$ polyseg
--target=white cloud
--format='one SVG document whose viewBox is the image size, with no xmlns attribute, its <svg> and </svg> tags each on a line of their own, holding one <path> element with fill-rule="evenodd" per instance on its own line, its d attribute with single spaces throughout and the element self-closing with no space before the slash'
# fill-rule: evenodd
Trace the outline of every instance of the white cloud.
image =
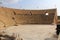
<svg viewBox="0 0 60 40">
<path fill-rule="evenodd" d="M 7 3 L 15 3 L 19 2 L 19 0 L 6 0 Z"/>
<path fill-rule="evenodd" d="M 17 3 L 22 0 L 0 0 L 0 2 L 11 3 Z"/>
</svg>

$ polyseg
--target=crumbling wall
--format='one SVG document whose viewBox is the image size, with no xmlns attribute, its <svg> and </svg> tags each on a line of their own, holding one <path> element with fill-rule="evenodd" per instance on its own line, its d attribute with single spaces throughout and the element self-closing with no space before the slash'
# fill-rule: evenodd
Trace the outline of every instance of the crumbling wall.
<svg viewBox="0 0 60 40">
<path fill-rule="evenodd" d="M 42 10 L 20 10 L 16 9 L 4 8 L 0 8 L 0 20 L 2 24 L 1 25 L 5 26 L 3 27 L 13 26 L 19 24 L 48 24 L 57 23 L 55 22 L 57 18 L 56 17 L 58 16 L 54 16 L 57 14 L 56 9 L 52 9 Z M 48 15 L 45 14 L 48 13 Z M 55 21 L 54 22 L 54 20 L 55 20 Z"/>
<path fill-rule="evenodd" d="M 0 20 L 4 25 L 4 27 L 9 26 L 11 26 L 15 24 L 14 20 L 12 19 L 12 15 L 11 14 L 13 13 L 12 10 L 4 8 L 0 8 Z"/>
<path fill-rule="evenodd" d="M 57 14 L 56 9 L 50 9 L 46 10 L 15 10 L 13 11 L 17 14 L 15 16 L 14 14 L 16 22 L 19 24 L 56 24 Z M 47 15 L 45 14 L 48 13 Z"/>
</svg>

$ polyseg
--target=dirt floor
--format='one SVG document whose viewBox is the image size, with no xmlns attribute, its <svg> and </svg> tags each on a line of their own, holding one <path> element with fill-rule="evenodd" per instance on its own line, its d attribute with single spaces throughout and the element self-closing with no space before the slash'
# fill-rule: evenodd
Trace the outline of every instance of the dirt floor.
<svg viewBox="0 0 60 40">
<path fill-rule="evenodd" d="M 20 26 L 16 26 L 8 27 L 5 31 L 7 34 L 12 35 L 13 33 L 18 34 L 20 35 L 18 36 L 24 40 L 56 40 L 58 39 L 54 37 L 54 35 L 56 31 L 55 28 L 56 30 L 56 25 L 18 25 Z"/>
</svg>

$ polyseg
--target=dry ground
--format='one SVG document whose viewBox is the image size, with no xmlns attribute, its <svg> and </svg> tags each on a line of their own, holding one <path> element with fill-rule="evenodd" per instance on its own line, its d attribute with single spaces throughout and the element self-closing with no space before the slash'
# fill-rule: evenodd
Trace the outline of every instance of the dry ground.
<svg viewBox="0 0 60 40">
<path fill-rule="evenodd" d="M 20 26 L 16 26 L 8 27 L 5 31 L 8 33 L 6 34 L 10 34 L 14 33 L 19 34 L 22 39 L 23 37 L 23 40 L 56 40 L 56 38 L 53 38 L 53 34 L 54 36 L 56 29 L 55 31 L 56 25 L 18 25 Z"/>
</svg>

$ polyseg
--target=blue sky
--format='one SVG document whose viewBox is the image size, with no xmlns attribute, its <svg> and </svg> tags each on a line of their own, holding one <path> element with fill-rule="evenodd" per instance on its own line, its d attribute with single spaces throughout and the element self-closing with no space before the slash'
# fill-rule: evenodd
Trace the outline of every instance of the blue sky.
<svg viewBox="0 0 60 40">
<path fill-rule="evenodd" d="M 5 3 L 4 6 L 16 8 L 29 9 L 38 9 L 36 8 L 40 9 L 44 8 L 42 9 L 47 8 L 54 8 L 54 7 L 56 3 L 55 3 L 57 1 L 53 0 L 21 0 L 23 1 L 19 1 L 15 3 Z M 55 1 L 55 2 L 54 2 L 54 1 Z"/>
<path fill-rule="evenodd" d="M 12 8 L 23 9 L 48 9 L 53 8 L 57 8 L 58 15 L 60 15 L 60 7 L 59 3 L 60 5 L 60 0 L 12 0 L 14 1 L 10 0 L 6 0 L 8 1 L 4 1 L 2 5 L 6 7 Z"/>
</svg>

